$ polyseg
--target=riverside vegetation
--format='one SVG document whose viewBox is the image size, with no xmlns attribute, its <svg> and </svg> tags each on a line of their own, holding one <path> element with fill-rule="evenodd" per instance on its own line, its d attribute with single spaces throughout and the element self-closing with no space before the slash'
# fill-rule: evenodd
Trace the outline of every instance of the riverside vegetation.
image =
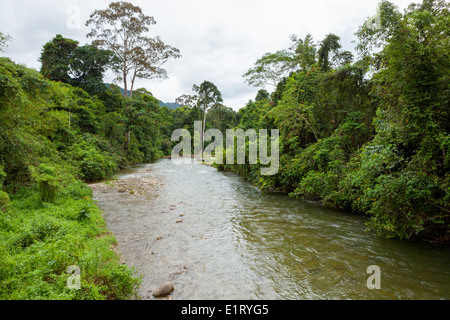
<svg viewBox="0 0 450 320">
<path fill-rule="evenodd" d="M 115 239 L 108 231 L 87 183 L 106 178 L 128 164 L 150 162 L 170 153 L 174 143 L 170 139 L 173 129 L 186 128 L 193 134 L 194 121 L 203 120 L 209 129 L 280 129 L 280 170 L 275 176 L 260 176 L 261 165 L 215 165 L 221 170 L 234 171 L 264 190 L 280 191 L 302 199 L 318 200 L 328 205 L 368 216 L 368 227 L 381 236 L 405 239 L 420 237 L 443 243 L 449 243 L 450 198 L 449 191 L 450 104 L 450 25 L 449 4 L 439 0 L 426 0 L 419 4 L 412 4 L 403 15 L 388 1 L 380 2 L 376 28 L 371 18 L 357 31 L 359 60 L 341 48 L 338 35 L 330 34 L 317 45 L 309 35 L 302 39 L 292 36 L 292 47 L 262 57 L 244 76 L 249 84 L 259 87 L 273 83 L 276 89 L 271 93 L 261 89 L 255 99 L 237 112 L 222 105 L 220 98 L 208 105 L 198 97 L 183 95 L 177 101 L 182 106 L 173 110 L 164 107 L 147 89 L 125 90 L 111 84 L 106 86 L 102 80 L 107 67 L 120 72 L 125 57 L 103 46 L 99 38 L 94 45 L 82 45 L 58 34 L 43 47 L 40 72 L 15 63 L 10 58 L 0 57 L 0 299 L 127 299 L 136 294 L 140 281 L 133 269 L 122 264 L 114 251 Z M 81 290 L 70 290 L 66 285 L 69 275 L 65 272 L 71 264 L 81 268 Z M 167 46 L 168 54 L 159 58 L 180 57 L 176 48 Z M 150 58 L 140 56 L 141 65 L 149 67 Z M 0 33 L 0 46 L 10 38 Z M 150 50 L 152 42 L 148 39 L 142 46 Z M 164 70 L 158 69 L 155 76 L 165 76 Z M 137 72 L 136 77 L 150 76 L 144 72 Z M 125 2 L 137 13 L 139 8 Z M 93 16 L 91 22 L 102 23 Z"/>
<path fill-rule="evenodd" d="M 380 2 L 378 16 L 365 22 L 357 31 L 359 60 L 353 62 L 352 53 L 341 49 L 338 36 L 330 33 L 317 47 L 309 35 L 302 39 L 293 36 L 291 48 L 272 54 L 266 54 L 244 75 L 249 83 L 257 86 L 268 83 L 285 72 L 290 74 L 275 80 L 276 88 L 272 95 L 262 89 L 255 100 L 239 111 L 241 120 L 238 126 L 243 129 L 280 129 L 280 171 L 275 176 L 260 176 L 259 171 L 260 165 L 225 165 L 220 168 L 237 172 L 264 189 L 282 191 L 298 198 L 320 201 L 326 205 L 368 215 L 368 227 L 381 236 L 405 239 L 418 236 L 445 243 L 449 243 L 450 203 L 449 149 L 450 145 L 450 28 L 449 4 L 444 1 L 425 0 L 420 4 L 413 4 L 402 14 L 388 1 Z"/>
</svg>

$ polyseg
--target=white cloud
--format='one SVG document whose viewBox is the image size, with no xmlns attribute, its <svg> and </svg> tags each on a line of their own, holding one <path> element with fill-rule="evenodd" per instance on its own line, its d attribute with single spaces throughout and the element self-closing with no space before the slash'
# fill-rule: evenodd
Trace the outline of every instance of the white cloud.
<svg viewBox="0 0 450 320">
<path fill-rule="evenodd" d="M 216 84 L 223 95 L 225 104 L 237 110 L 256 95 L 257 89 L 246 86 L 242 76 L 262 54 L 287 48 L 290 43 L 289 36 L 293 34 L 303 37 L 310 32 L 316 43 L 323 39 L 325 35 L 331 32 L 340 35 L 345 50 L 353 50 L 355 45 L 350 42 L 355 39 L 353 34 L 366 18 L 374 14 L 379 0 L 323 0 L 319 1 L 303 0 L 193 0 L 189 1 L 173 0 L 156 1 L 130 0 L 134 4 L 140 6 L 146 14 L 153 16 L 158 24 L 151 27 L 151 36 L 159 35 L 165 43 L 180 48 L 183 58 L 169 61 L 165 66 L 170 79 L 164 81 L 152 80 L 139 80 L 136 87 L 145 87 L 161 100 L 172 103 L 180 94 L 191 93 L 192 85 L 208 80 Z M 3 1 L 0 16 L 0 31 L 14 36 L 4 53 L 15 61 L 36 69 L 40 68 L 39 57 L 42 46 L 57 34 L 77 40 L 82 44 L 90 42 L 85 36 L 90 30 L 83 24 L 94 10 L 106 8 L 110 1 L 100 0 L 17 0 L 13 1 Z M 67 22 L 70 16 L 67 11 L 70 6 L 78 6 L 80 10 L 81 29 L 68 29 Z M 412 1 L 406 0 L 391 0 L 402 10 Z"/>
</svg>

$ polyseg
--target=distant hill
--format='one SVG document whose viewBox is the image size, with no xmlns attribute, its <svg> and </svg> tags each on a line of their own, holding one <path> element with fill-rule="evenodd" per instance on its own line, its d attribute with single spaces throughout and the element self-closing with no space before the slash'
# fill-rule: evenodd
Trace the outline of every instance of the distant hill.
<svg viewBox="0 0 450 320">
<path fill-rule="evenodd" d="M 159 103 L 161 107 L 166 106 L 170 109 L 176 109 L 180 107 L 181 107 L 181 105 L 174 103 L 165 103 L 160 100 L 159 99 Z"/>
<path fill-rule="evenodd" d="M 161 107 L 166 106 L 170 109 L 177 109 L 177 108 L 181 107 L 181 105 L 174 103 L 166 103 L 160 100 L 158 100 Z M 125 90 L 123 88 L 119 87 L 122 94 L 124 94 Z M 110 87 L 110 85 L 106 83 L 105 84 L 109 89 Z M 128 92 L 128 96 L 130 92 L 130 90 L 129 89 Z"/>
</svg>

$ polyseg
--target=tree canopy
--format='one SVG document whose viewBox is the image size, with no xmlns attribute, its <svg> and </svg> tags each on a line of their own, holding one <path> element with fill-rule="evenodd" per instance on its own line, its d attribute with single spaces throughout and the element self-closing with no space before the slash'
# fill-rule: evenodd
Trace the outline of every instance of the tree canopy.
<svg viewBox="0 0 450 320">
<path fill-rule="evenodd" d="M 41 69 L 41 73 L 47 78 L 54 81 L 59 81 L 80 87 L 90 93 L 98 93 L 104 90 L 103 77 L 106 69 L 114 66 L 117 60 L 112 51 L 102 50 L 90 45 L 85 45 L 80 47 L 78 41 L 65 38 L 58 34 L 49 42 L 45 44 L 41 53 L 40 61 L 42 64 Z"/>
<path fill-rule="evenodd" d="M 202 152 L 204 149 L 204 135 L 206 124 L 206 120 L 207 112 L 213 107 L 218 105 L 223 102 L 222 95 L 216 85 L 209 81 L 205 80 L 199 85 L 194 84 L 192 90 L 198 94 L 194 97 L 197 102 L 197 106 L 203 110 L 203 126 L 202 131 L 201 142 Z"/>
<path fill-rule="evenodd" d="M 107 9 L 100 10 L 96 10 L 90 15 L 90 19 L 86 21 L 86 26 L 92 26 L 92 31 L 86 36 L 95 40 L 91 43 L 95 46 L 112 51 L 118 58 L 121 66 L 116 69 L 117 81 L 122 81 L 124 86 L 124 96 L 132 96 L 136 78 L 150 79 L 157 78 L 166 78 L 168 73 L 161 67 L 171 58 L 177 58 L 181 57 L 180 52 L 177 48 L 167 45 L 158 37 L 152 38 L 146 35 L 150 26 L 155 24 L 156 22 L 152 16 L 145 15 L 140 7 L 136 6 L 130 2 L 111 2 Z M 129 81 L 131 81 L 131 86 L 129 87 Z"/>
<path fill-rule="evenodd" d="M 354 56 L 341 48 L 339 36 L 330 33 L 316 46 L 308 34 L 304 39 L 292 37 L 293 45 L 288 49 L 265 55 L 246 75 L 248 84 L 259 86 L 268 84 L 267 80 L 275 68 L 284 72 L 275 72 L 280 78 L 269 98 L 260 95 L 239 111 L 241 128 L 280 128 L 280 171 L 276 176 L 265 177 L 259 176 L 259 165 L 236 166 L 227 164 L 224 168 L 238 172 L 264 189 L 283 191 L 299 198 L 317 200 L 332 206 L 368 215 L 368 226 L 378 234 L 388 237 L 409 238 L 416 236 L 426 237 L 438 242 L 450 242 L 449 154 L 450 128 L 450 41 L 450 4 L 441 0 L 425 0 L 419 4 L 411 4 L 403 14 L 390 1 L 382 1 L 373 17 L 364 22 L 357 32 L 358 61 L 353 62 Z"/>
</svg>

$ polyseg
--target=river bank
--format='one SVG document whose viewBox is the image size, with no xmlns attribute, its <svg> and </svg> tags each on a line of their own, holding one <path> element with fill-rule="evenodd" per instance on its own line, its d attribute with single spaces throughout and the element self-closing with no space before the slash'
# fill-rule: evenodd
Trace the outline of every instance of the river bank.
<svg viewBox="0 0 450 320">
<path fill-rule="evenodd" d="M 99 209 L 92 200 L 92 190 L 80 181 L 75 180 L 65 185 L 65 189 L 60 191 L 52 202 L 42 202 L 40 191 L 33 189 L 23 189 L 11 196 L 11 202 L 0 213 L 0 300 L 127 300 L 136 293 L 139 282 L 133 270 L 120 262 L 114 249 L 117 243 L 112 233 L 107 229 Z"/>
</svg>

